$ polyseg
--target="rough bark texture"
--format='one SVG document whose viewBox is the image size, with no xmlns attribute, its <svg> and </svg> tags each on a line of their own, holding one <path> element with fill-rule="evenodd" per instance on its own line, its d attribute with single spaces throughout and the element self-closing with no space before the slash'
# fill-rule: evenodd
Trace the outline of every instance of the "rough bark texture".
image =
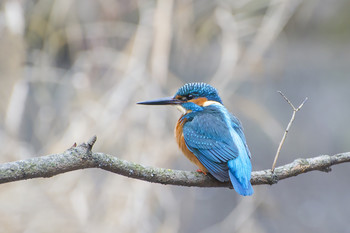
<svg viewBox="0 0 350 233">
<path fill-rule="evenodd" d="M 44 156 L 18 161 L 0 164 L 0 183 L 4 183 L 35 178 L 42 177 L 48 177 L 75 170 L 89 168 L 100 168 L 114 173 L 133 178 L 155 183 L 176 185 L 183 186 L 210 187 L 226 187 L 233 188 L 229 182 L 223 183 L 216 180 L 211 176 L 196 172 L 184 171 L 160 168 L 147 167 L 142 165 L 122 160 L 110 155 L 102 153 L 96 153 L 91 151 L 92 147 L 96 140 L 94 136 L 88 143 L 84 143 L 76 147 L 73 147 L 62 153 Z M 252 172 L 251 182 L 253 185 L 270 184 L 275 184 L 280 180 L 315 170 L 329 172 L 332 165 L 348 162 L 350 162 L 350 152 L 346 152 L 330 156 L 328 155 L 323 155 L 312 158 L 302 159 L 298 159 L 288 164 L 276 168 L 273 173 L 271 169 Z"/>
</svg>

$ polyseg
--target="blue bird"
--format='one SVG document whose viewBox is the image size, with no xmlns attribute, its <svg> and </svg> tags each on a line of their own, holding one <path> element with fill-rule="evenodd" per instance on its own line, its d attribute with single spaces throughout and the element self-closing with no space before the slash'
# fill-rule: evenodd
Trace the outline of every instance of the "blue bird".
<svg viewBox="0 0 350 233">
<path fill-rule="evenodd" d="M 179 89 L 173 97 L 164 98 L 150 101 L 140 102 L 137 104 L 152 105 L 176 105 L 182 114 L 177 123 L 175 129 L 175 134 L 176 140 L 180 148 L 188 159 L 199 167 L 199 171 L 205 174 L 208 172 L 221 182 L 225 182 L 230 180 L 237 193 L 244 196 L 248 196 L 254 193 L 250 180 L 251 176 L 251 155 L 249 151 L 240 121 L 225 108 L 215 88 L 205 83 L 187 83 Z"/>
</svg>

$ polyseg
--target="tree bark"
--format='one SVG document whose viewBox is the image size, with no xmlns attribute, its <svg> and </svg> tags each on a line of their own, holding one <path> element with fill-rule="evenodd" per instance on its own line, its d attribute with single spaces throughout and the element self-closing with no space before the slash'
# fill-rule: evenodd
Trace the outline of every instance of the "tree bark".
<svg viewBox="0 0 350 233">
<path fill-rule="evenodd" d="M 32 158 L 8 163 L 0 164 L 0 183 L 4 183 L 35 178 L 47 178 L 70 171 L 89 168 L 99 168 L 128 177 L 155 183 L 183 186 L 204 187 L 225 187 L 232 188 L 232 185 L 228 182 L 223 183 L 218 181 L 210 175 L 205 175 L 198 172 L 185 171 L 160 168 L 147 167 L 139 164 L 123 160 L 113 156 L 104 153 L 94 152 L 91 151 L 92 147 L 96 140 L 95 136 L 87 142 L 71 148 L 62 153 Z M 258 171 L 252 171 L 251 185 L 274 184 L 281 180 L 301 174 L 316 170 L 327 172 L 331 171 L 331 166 L 342 163 L 350 162 L 350 152 L 333 155 L 323 155 L 311 158 L 303 159 L 298 159 L 288 164 L 275 168 L 274 172 L 270 169 Z"/>
</svg>

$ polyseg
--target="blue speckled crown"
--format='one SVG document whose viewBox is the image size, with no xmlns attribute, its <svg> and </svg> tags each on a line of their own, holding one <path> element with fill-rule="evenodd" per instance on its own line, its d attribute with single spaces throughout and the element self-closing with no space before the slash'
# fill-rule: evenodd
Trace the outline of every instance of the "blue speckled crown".
<svg viewBox="0 0 350 233">
<path fill-rule="evenodd" d="M 220 98 L 216 89 L 210 85 L 205 83 L 188 83 L 186 84 L 180 88 L 178 90 L 175 95 L 175 96 L 179 95 L 180 96 L 186 96 L 190 94 L 196 97 L 205 97 L 209 100 L 216 101 L 222 104 L 221 98 Z"/>
</svg>

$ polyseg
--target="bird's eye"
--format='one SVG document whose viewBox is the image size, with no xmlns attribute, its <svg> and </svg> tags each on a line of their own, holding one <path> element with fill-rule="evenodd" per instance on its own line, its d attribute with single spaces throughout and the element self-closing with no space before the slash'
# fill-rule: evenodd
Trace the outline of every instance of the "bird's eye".
<svg viewBox="0 0 350 233">
<path fill-rule="evenodd" d="M 190 100 L 194 98 L 194 95 L 190 94 L 189 94 L 185 96 L 181 96 L 177 98 L 180 99 L 182 101 L 186 101 Z"/>
</svg>

